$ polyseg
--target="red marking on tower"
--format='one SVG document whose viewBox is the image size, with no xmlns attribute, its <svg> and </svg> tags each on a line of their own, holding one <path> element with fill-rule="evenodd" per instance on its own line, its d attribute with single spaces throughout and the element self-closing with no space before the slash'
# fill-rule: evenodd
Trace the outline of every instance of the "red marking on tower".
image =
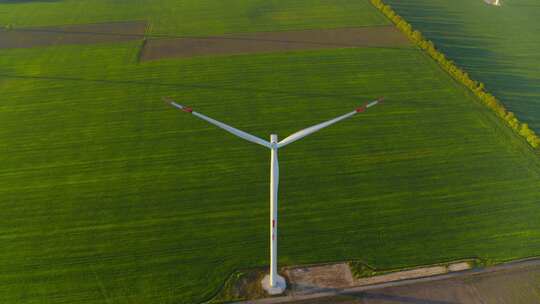
<svg viewBox="0 0 540 304">
<path fill-rule="evenodd" d="M 193 112 L 192 108 L 188 107 L 186 107 L 181 110 L 185 112 L 192 113 Z"/>
<path fill-rule="evenodd" d="M 357 114 L 358 113 L 364 112 L 365 110 L 365 106 L 363 106 L 356 109 Z"/>
<path fill-rule="evenodd" d="M 275 227 L 275 220 L 272 220 L 272 227 Z"/>
<path fill-rule="evenodd" d="M 272 234 L 272 240 L 275 240 L 275 236 L 276 235 Z"/>
</svg>

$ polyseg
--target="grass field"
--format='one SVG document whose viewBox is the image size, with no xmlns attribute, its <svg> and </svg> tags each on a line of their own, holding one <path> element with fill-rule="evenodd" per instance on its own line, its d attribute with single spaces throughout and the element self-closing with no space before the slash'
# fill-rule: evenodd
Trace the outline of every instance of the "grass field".
<svg viewBox="0 0 540 304">
<path fill-rule="evenodd" d="M 194 303 L 211 297 L 232 270 L 268 264 L 268 150 L 242 141 L 163 104 L 161 96 L 171 96 L 201 112 L 267 139 L 272 131 L 283 137 L 297 130 L 348 111 L 367 100 L 385 94 L 387 103 L 281 150 L 280 263 L 289 265 L 360 258 L 377 268 L 396 268 L 473 256 L 505 260 L 540 254 L 540 159 L 518 136 L 445 74 L 433 61 L 415 49 L 367 48 L 154 61 L 136 64 L 139 42 L 115 44 L 0 50 L 0 209 L 3 215 L 0 224 L 0 298 L 6 303 Z M 43 7 L 43 14 L 61 1 L 0 5 L 10 16 L 20 14 L 20 7 Z M 208 32 L 245 29 L 246 24 L 217 29 L 210 22 Z M 364 14 L 385 23 L 371 7 Z M 26 22 L 49 23 L 54 19 L 37 17 Z M 331 27 L 336 21 L 319 25 Z"/>
<path fill-rule="evenodd" d="M 141 41 L 145 36 L 148 24 L 144 21 L 137 21 L 131 22 L 128 21 L 124 22 L 117 22 L 75 25 L 52 27 L 48 27 L 9 29 L 0 29 L 0 49 L 43 47 L 68 44 L 89 44 L 112 43 L 119 43 L 137 40 Z"/>
<path fill-rule="evenodd" d="M 128 66 L 134 44 L 120 46 L 66 47 L 1 52 L 2 67 L 21 77 L 2 78 L 1 132 L 1 207 L 3 211 L 0 291 L 10 303 L 37 303 L 47 299 L 56 303 L 116 303 L 136 301 L 161 303 L 194 302 L 210 296 L 233 268 L 267 264 L 268 153 L 165 106 L 159 98 L 168 94 L 193 105 L 201 111 L 263 137 L 272 132 L 283 135 L 351 109 L 362 101 L 386 93 L 388 104 L 282 150 L 281 261 L 289 265 L 359 257 L 378 267 L 397 267 L 476 255 L 504 259 L 534 255 L 540 252 L 538 206 L 540 183 L 537 157 L 485 108 L 470 98 L 427 58 L 415 50 L 355 49 L 285 54 L 161 61 Z"/>
<path fill-rule="evenodd" d="M 420 30 L 457 63 L 471 73 L 474 78 L 485 83 L 488 89 L 501 99 L 505 105 L 523 121 L 528 123 L 536 132 L 540 132 L 540 62 L 540 33 L 540 4 L 534 0 L 522 0 L 504 1 L 501 7 L 487 5 L 481 0 L 470 1 L 466 0 L 447 1 L 443 0 L 419 0 L 407 1 L 389 0 L 385 1 L 407 19 L 412 25 Z"/>
<path fill-rule="evenodd" d="M 390 24 L 387 20 L 372 8 L 367 0 L 298 0 L 294 1 L 282 0 L 234 0 L 226 1 L 204 0 L 162 0 L 158 3 L 154 0 L 118 1 L 98 0 L 28 1 L 12 0 L 7 3 L 0 2 L 0 26 L 11 24 L 14 28 L 20 27 L 62 25 L 120 21 L 147 20 L 152 24 L 149 34 L 156 35 L 211 35 L 229 33 L 271 31 L 299 29 L 330 28 Z"/>
</svg>

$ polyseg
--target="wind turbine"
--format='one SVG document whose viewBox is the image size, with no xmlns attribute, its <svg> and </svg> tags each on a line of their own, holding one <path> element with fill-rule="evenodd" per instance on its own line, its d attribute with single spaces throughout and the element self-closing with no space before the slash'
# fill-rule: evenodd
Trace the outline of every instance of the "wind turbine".
<svg viewBox="0 0 540 304">
<path fill-rule="evenodd" d="M 382 102 L 383 98 L 380 98 L 341 116 L 299 131 L 278 142 L 278 136 L 274 134 L 270 135 L 270 142 L 223 123 L 206 116 L 193 110 L 192 108 L 181 105 L 170 99 L 164 97 L 164 100 L 172 106 L 191 114 L 230 133 L 250 142 L 258 144 L 271 150 L 270 209 L 270 272 L 262 281 L 263 288 L 270 294 L 280 294 L 286 289 L 286 283 L 284 278 L 278 275 L 277 270 L 277 255 L 278 197 L 279 172 L 278 157 L 278 149 L 282 148 L 311 134 L 331 125 L 365 111 L 365 110 Z"/>
</svg>

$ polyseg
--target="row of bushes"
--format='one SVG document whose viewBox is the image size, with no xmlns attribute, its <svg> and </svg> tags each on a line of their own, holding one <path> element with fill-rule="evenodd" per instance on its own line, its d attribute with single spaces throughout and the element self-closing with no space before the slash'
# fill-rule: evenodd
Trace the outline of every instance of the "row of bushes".
<svg viewBox="0 0 540 304">
<path fill-rule="evenodd" d="M 437 50 L 434 44 L 423 36 L 421 32 L 413 29 L 411 25 L 400 16 L 394 12 L 392 8 L 381 0 L 370 0 L 372 4 L 384 14 L 388 18 L 404 33 L 420 48 L 426 52 L 446 71 L 456 80 L 468 88 L 485 104 L 494 111 L 500 117 L 505 120 L 508 125 L 519 134 L 524 137 L 531 146 L 535 148 L 540 148 L 540 138 L 530 129 L 526 123 L 521 123 L 512 112 L 507 111 L 506 109 L 493 95 L 486 91 L 483 83 L 471 79 L 469 75 L 450 60 L 441 52 Z"/>
</svg>

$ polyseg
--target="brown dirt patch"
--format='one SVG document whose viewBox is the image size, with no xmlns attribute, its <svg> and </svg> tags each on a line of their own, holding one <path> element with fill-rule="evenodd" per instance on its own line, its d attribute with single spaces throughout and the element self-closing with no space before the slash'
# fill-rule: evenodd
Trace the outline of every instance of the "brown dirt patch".
<svg viewBox="0 0 540 304">
<path fill-rule="evenodd" d="M 354 280 L 349 267 L 347 263 L 339 263 L 339 264 L 317 265 L 319 266 L 300 267 L 290 268 L 286 270 L 286 273 L 289 278 L 291 286 L 288 287 L 296 294 L 303 294 L 320 292 L 330 289 L 351 287 Z"/>
<path fill-rule="evenodd" d="M 368 47 L 400 47 L 410 45 L 408 39 L 393 26 L 379 26 L 371 27 L 312 30 L 277 32 L 266 32 L 246 34 L 240 34 L 210 37 L 173 38 L 148 40 L 141 54 L 141 60 L 146 61 L 167 58 L 178 58 L 211 55 L 222 55 L 245 54 L 292 51 L 297 50 L 309 50 L 335 48 Z"/>
<path fill-rule="evenodd" d="M 112 42 L 124 42 L 143 38 L 145 33 L 146 22 L 141 21 L 129 22 L 105 23 L 97 24 L 75 25 L 56 27 L 50 27 L 30 28 L 6 30 L 0 30 L 0 49 L 11 48 L 24 48 L 71 44 L 90 44 Z"/>
<path fill-rule="evenodd" d="M 327 298 L 313 299 L 288 303 L 303 304 L 321 304 L 325 303 L 354 304 L 372 304 L 415 303 L 438 304 L 475 304 L 479 303 L 502 304 L 519 304 L 540 303 L 540 266 L 534 267 L 471 275 L 437 281 L 413 284 L 402 286 L 377 289 Z"/>
<path fill-rule="evenodd" d="M 291 286 L 289 287 L 293 294 L 298 295 L 323 292 L 358 286 L 369 285 L 411 279 L 420 278 L 444 274 L 455 271 L 461 271 L 470 269 L 469 263 L 465 262 L 458 262 L 447 265 L 437 265 L 417 268 L 380 274 L 368 277 L 358 278 L 354 277 L 348 264 L 342 263 L 289 268 L 285 271 L 290 281 Z"/>
<path fill-rule="evenodd" d="M 452 272 L 468 270 L 472 268 L 470 264 L 471 263 L 465 262 L 457 262 L 459 263 L 455 263 L 448 265 L 448 271 Z"/>
<path fill-rule="evenodd" d="M 355 285 L 366 285 L 401 280 L 417 278 L 443 274 L 447 273 L 448 269 L 444 266 L 434 266 L 430 267 L 425 267 L 395 272 L 366 278 L 355 279 Z"/>
</svg>

